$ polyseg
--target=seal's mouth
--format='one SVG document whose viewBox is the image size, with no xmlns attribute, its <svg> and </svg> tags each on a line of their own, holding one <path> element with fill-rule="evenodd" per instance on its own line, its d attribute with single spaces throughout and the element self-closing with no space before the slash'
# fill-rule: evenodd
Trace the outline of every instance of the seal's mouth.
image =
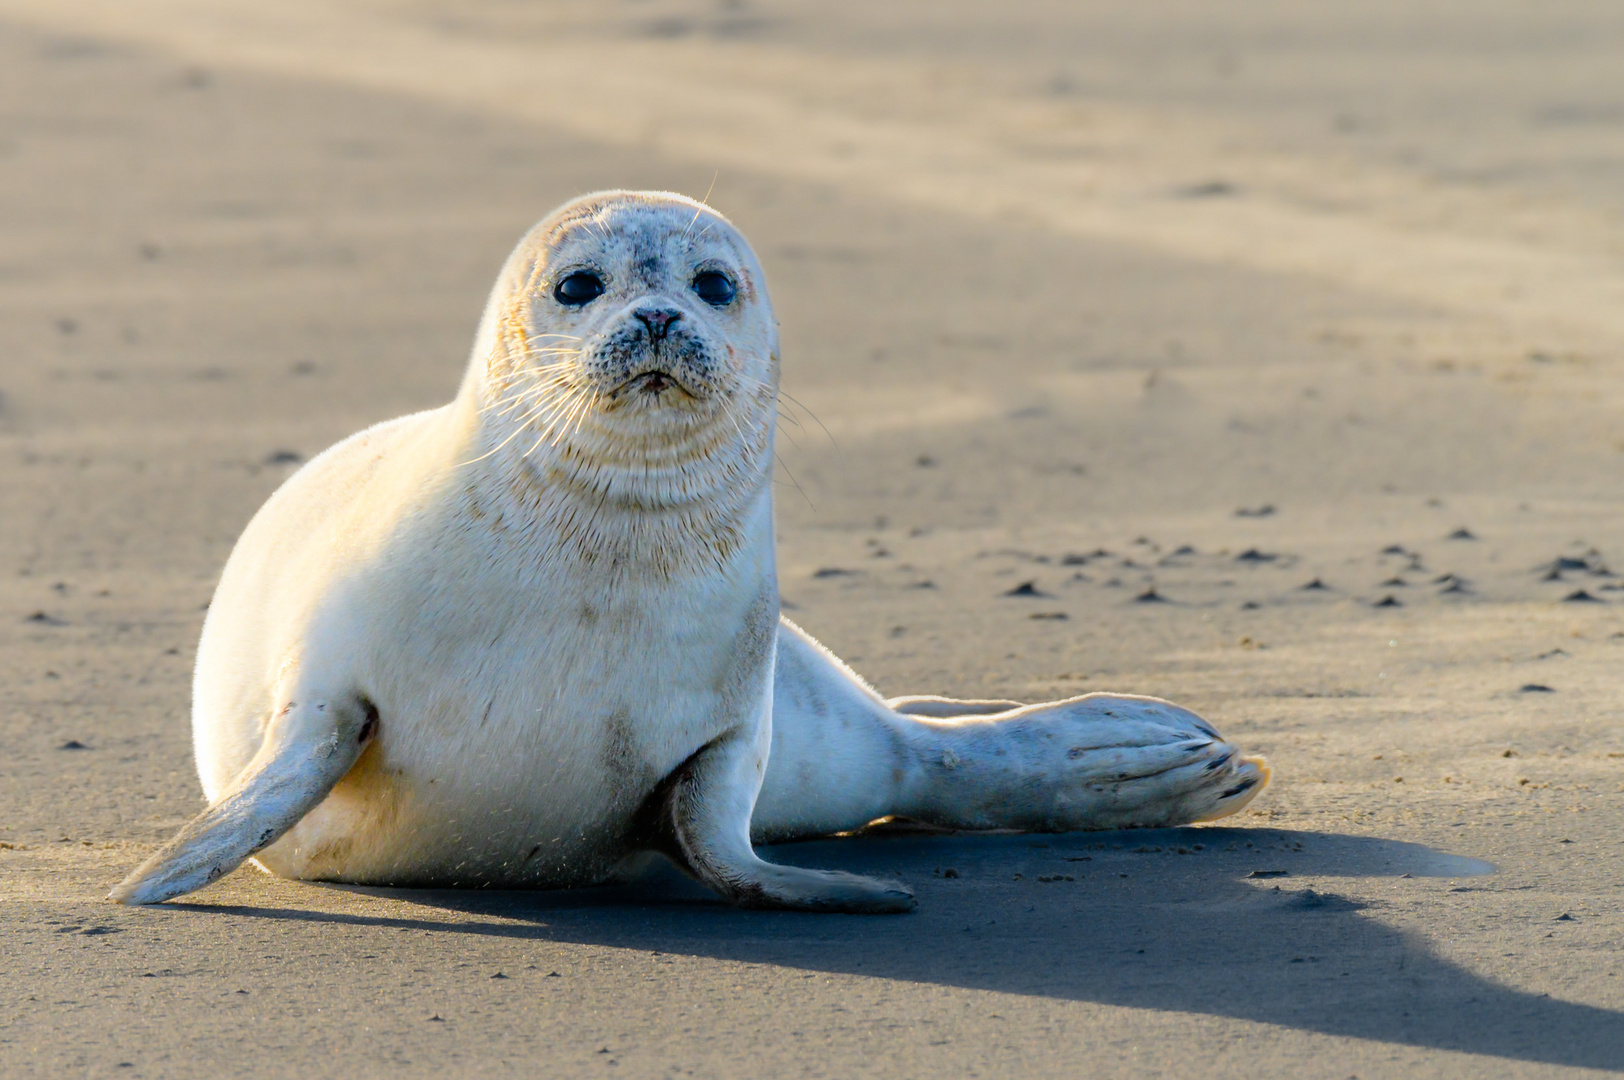
<svg viewBox="0 0 1624 1080">
<path fill-rule="evenodd" d="M 610 397 L 617 400 L 629 396 L 640 398 L 663 398 L 668 391 L 675 391 L 688 398 L 698 398 L 696 394 L 669 372 L 659 369 L 640 373 L 617 386 L 610 393 Z"/>
</svg>

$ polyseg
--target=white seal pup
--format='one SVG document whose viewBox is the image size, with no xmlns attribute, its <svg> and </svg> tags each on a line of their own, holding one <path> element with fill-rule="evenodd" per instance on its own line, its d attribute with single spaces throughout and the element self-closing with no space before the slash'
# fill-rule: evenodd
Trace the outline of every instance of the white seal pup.
<svg viewBox="0 0 1624 1080">
<path fill-rule="evenodd" d="M 251 521 L 229 560 L 205 622 L 194 680 L 194 749 L 208 807 L 111 892 L 118 902 L 154 903 L 203 887 L 251 856 L 266 870 L 294 878 L 405 886 L 569 887 L 606 881 L 636 856 L 658 851 L 732 902 L 750 906 L 857 912 L 906 911 L 914 901 L 903 885 L 764 862 L 751 841 L 831 834 L 894 815 L 960 828 L 1083 829 L 1207 821 L 1239 810 L 1269 776 L 1193 714 L 1161 700 L 1097 694 L 1038 706 L 923 697 L 886 700 L 779 613 L 770 482 L 778 380 L 777 329 L 760 265 L 740 233 L 707 206 L 670 194 L 605 192 L 571 202 L 537 225 L 512 253 L 492 292 L 458 396 L 449 406 L 375 426 L 329 449 L 292 476 Z"/>
</svg>

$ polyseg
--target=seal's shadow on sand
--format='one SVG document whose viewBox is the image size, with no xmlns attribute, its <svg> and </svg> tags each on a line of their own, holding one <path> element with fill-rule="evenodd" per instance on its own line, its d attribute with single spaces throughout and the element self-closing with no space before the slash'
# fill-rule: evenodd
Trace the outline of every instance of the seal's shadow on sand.
<svg viewBox="0 0 1624 1080">
<path fill-rule="evenodd" d="M 1205 828 L 1045 836 L 888 836 L 785 845 L 762 852 L 771 860 L 899 877 L 915 886 L 921 906 L 912 917 L 856 917 L 737 911 L 671 870 L 634 885 L 563 892 L 480 892 L 353 889 L 459 913 L 454 919 L 409 919 L 265 908 L 171 905 L 251 917 L 359 923 L 622 947 L 1141 1008 L 1221 1015 L 1332 1034 L 1570 1066 L 1624 1070 L 1624 1014 L 1517 991 L 1480 977 L 1430 952 L 1422 942 L 1384 924 L 1366 905 L 1294 883 L 1295 875 L 1458 878 L 1463 889 L 1492 866 L 1408 843 L 1321 833 Z"/>
</svg>

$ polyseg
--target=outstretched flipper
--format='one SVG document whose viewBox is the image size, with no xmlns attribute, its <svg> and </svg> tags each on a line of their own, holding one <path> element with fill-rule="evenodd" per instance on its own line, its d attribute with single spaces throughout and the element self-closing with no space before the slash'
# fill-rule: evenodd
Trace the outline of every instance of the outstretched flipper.
<svg viewBox="0 0 1624 1080">
<path fill-rule="evenodd" d="M 965 829 L 1016 828 L 1035 832 L 1178 825 L 1213 820 L 1242 810 L 1268 783 L 1269 768 L 1261 757 L 1245 757 L 1196 714 L 1160 699 L 1121 695 L 1093 694 L 1062 701 L 1028 706 L 1006 712 L 953 720 L 911 720 L 905 733 L 915 765 L 902 782 L 894 813 L 939 825 Z"/>
<path fill-rule="evenodd" d="M 271 719 L 259 752 L 220 797 L 113 889 L 108 898 L 124 904 L 153 904 L 190 892 L 219 878 L 286 833 L 327 796 L 377 734 L 378 710 L 365 699 L 331 700 L 317 698 L 288 703 Z"/>
<path fill-rule="evenodd" d="M 1244 808 L 1267 784 L 1270 770 L 1262 758 L 1245 756 L 1196 714 L 1160 699 L 1102 694 L 1026 706 L 1003 700 L 963 700 L 929 696 L 883 699 L 837 658 L 788 620 L 781 621 L 774 691 L 773 749 L 751 826 L 758 843 L 847 832 L 884 817 L 904 817 L 950 828 L 1061 831 L 1187 824 L 1221 818 Z"/>
<path fill-rule="evenodd" d="M 1005 699 L 959 699 L 930 695 L 909 695 L 888 699 L 886 703 L 891 709 L 904 715 L 933 718 L 949 718 L 995 714 L 1012 711 L 1024 707 L 1022 702 Z"/>
</svg>

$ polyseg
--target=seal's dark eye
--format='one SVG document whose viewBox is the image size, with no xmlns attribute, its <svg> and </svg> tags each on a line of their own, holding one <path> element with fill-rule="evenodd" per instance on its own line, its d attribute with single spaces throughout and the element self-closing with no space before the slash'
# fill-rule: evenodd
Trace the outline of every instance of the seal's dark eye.
<svg viewBox="0 0 1624 1080">
<path fill-rule="evenodd" d="M 732 281 L 723 273 L 716 271 L 705 271 L 696 275 L 692 283 L 692 289 L 706 303 L 719 307 L 725 306 L 733 301 L 737 292 Z"/>
<path fill-rule="evenodd" d="M 604 282 L 595 274 L 584 271 L 577 271 L 563 278 L 556 286 L 554 296 L 559 303 L 569 306 L 582 306 L 597 298 L 605 291 Z"/>
</svg>

